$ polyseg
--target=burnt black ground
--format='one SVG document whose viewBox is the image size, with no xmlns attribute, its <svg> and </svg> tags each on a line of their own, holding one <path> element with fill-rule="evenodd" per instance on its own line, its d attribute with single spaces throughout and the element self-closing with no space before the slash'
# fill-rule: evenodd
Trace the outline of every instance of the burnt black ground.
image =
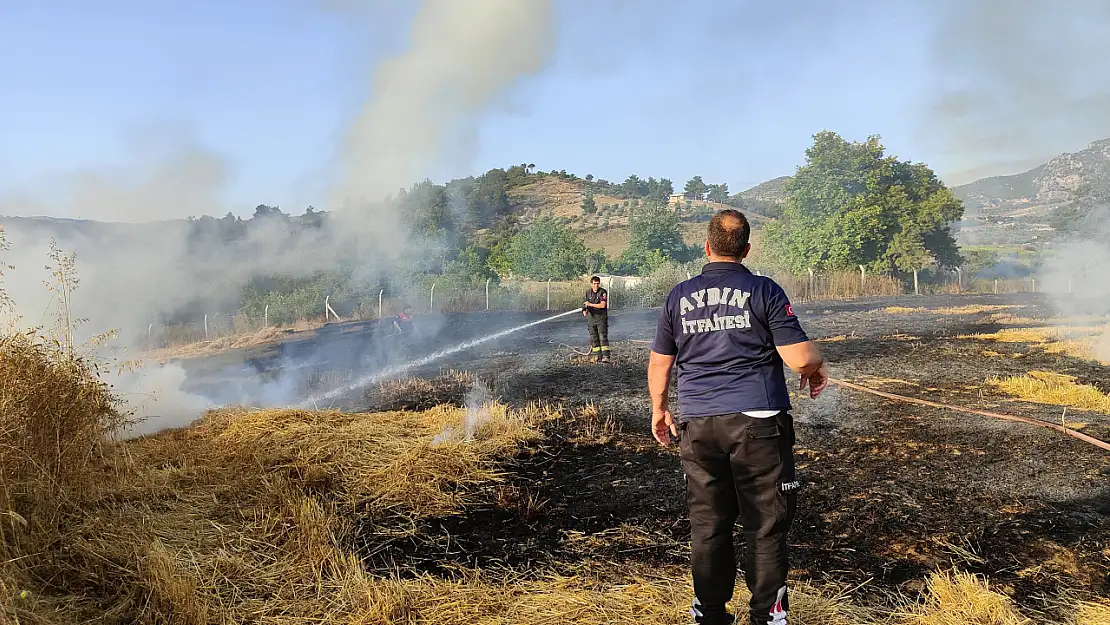
<svg viewBox="0 0 1110 625">
<path fill-rule="evenodd" d="M 852 594 L 863 604 L 888 591 L 914 591 L 929 571 L 952 566 L 984 573 L 1029 611 L 1069 589 L 1100 596 L 1110 595 L 1110 454 L 1043 428 L 901 403 L 834 387 L 817 401 L 795 399 L 798 466 L 804 488 L 792 537 L 794 573 L 798 578 L 862 586 Z M 485 380 L 499 399 L 513 406 L 536 400 L 561 404 L 571 418 L 553 427 L 545 443 L 506 461 L 507 482 L 488 487 L 483 505 L 456 517 L 432 520 L 403 537 L 384 536 L 379 527 L 366 526 L 358 545 L 370 568 L 446 573 L 452 565 L 523 568 L 552 568 L 684 565 L 688 551 L 682 477 L 674 448 L 662 449 L 648 437 L 649 408 L 644 373 L 657 311 L 615 311 L 611 326 L 615 362 L 609 365 L 590 364 L 573 351 L 585 348 L 586 325 L 574 316 L 517 333 L 404 375 L 434 377 L 444 368 L 466 370 Z M 905 395 L 1059 421 L 1060 408 L 1008 400 L 983 382 L 990 375 L 1016 375 L 1035 369 L 1062 372 L 1110 391 L 1110 368 L 1076 358 L 1047 354 L 1029 345 L 988 342 L 958 337 L 1000 329 L 988 314 L 887 313 L 885 306 L 938 308 L 974 305 L 1020 306 L 1004 311 L 1025 317 L 1049 318 L 1055 313 L 1039 295 L 910 297 L 795 306 L 812 338 L 848 337 L 822 344 L 835 376 Z M 263 372 L 293 362 L 329 361 L 316 372 L 358 367 L 377 346 L 367 330 L 351 325 L 274 348 L 188 363 L 195 388 L 212 390 L 242 374 L 244 359 Z M 471 315 L 433 321 L 434 336 L 413 351 L 464 340 L 544 315 Z M 622 427 L 612 440 L 582 440 L 577 416 L 588 403 Z M 1085 433 L 1110 438 L 1110 416 L 1069 410 L 1067 420 L 1087 422 Z M 359 389 L 343 399 L 346 408 L 373 408 L 375 395 Z"/>
</svg>

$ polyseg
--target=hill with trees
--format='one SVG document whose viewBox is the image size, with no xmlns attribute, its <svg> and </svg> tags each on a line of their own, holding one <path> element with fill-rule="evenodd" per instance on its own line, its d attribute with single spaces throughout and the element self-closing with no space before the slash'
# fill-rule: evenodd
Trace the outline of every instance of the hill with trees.
<svg viewBox="0 0 1110 625">
<path fill-rule="evenodd" d="M 206 309 L 263 311 L 288 308 L 294 316 L 318 306 L 321 293 L 337 293 L 335 301 L 364 301 L 382 289 L 427 288 L 429 281 L 471 291 L 486 280 L 571 278 L 597 272 L 645 275 L 665 265 L 699 259 L 707 219 L 720 208 L 737 207 L 749 215 L 760 252 L 750 260 L 754 265 L 798 273 L 813 268 L 828 270 L 866 268 L 895 277 L 929 266 L 943 268 L 966 262 L 968 267 L 989 264 L 993 252 L 973 248 L 963 255 L 955 243 L 982 229 L 985 219 L 1028 225 L 1042 223 L 1047 230 L 1074 228 L 1110 197 L 1110 140 L 1097 142 L 1080 153 L 1061 156 L 1024 174 L 992 178 L 949 190 L 927 166 L 886 155 L 878 137 L 852 143 L 831 132 L 818 133 L 798 171 L 733 194 L 726 184 L 696 176 L 680 183 L 661 176 L 631 174 L 619 182 L 561 171 L 538 171 L 533 164 L 523 163 L 444 183 L 421 181 L 380 202 L 378 209 L 397 216 L 403 231 L 395 235 L 412 250 L 388 263 L 340 225 L 336 214 L 309 207 L 299 216 L 260 203 L 249 218 L 201 216 L 166 222 L 123 224 L 31 217 L 0 217 L 10 240 L 57 238 L 64 250 L 70 241 L 86 246 L 78 262 L 92 263 L 107 249 L 117 267 L 134 240 L 172 242 L 155 248 L 171 257 L 164 263 L 195 274 L 187 296 L 175 297 L 158 313 L 168 319 Z M 275 254 L 286 249 L 297 252 L 275 263 Z"/>
</svg>

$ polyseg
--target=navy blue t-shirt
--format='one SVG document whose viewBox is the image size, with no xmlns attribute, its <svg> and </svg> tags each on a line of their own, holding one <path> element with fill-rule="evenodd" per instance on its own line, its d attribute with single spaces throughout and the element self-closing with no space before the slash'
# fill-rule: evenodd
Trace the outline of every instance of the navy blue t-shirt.
<svg viewBox="0 0 1110 625">
<path fill-rule="evenodd" d="M 784 363 L 775 348 L 809 340 L 782 288 L 770 278 L 754 275 L 740 263 L 713 262 L 706 264 L 701 274 L 676 286 L 668 295 L 660 314 L 656 335 L 651 347 L 655 353 L 676 356 L 680 419 L 721 415 L 760 410 L 790 410 L 791 406 L 783 369 Z"/>
</svg>

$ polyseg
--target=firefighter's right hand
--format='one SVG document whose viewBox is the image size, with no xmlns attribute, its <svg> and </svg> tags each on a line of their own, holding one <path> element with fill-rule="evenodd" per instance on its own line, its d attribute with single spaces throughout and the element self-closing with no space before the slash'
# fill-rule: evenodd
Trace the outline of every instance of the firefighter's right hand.
<svg viewBox="0 0 1110 625">
<path fill-rule="evenodd" d="M 588 316 L 588 311 L 584 310 L 583 309 L 582 313 L 584 317 Z"/>
<path fill-rule="evenodd" d="M 827 361 L 823 361 L 817 370 L 807 376 L 801 376 L 799 390 L 804 390 L 808 385 L 811 399 L 816 399 L 823 392 L 827 385 L 829 377 L 829 370 Z"/>
<path fill-rule="evenodd" d="M 661 446 L 668 446 L 671 442 L 671 436 L 677 438 L 678 436 L 675 424 L 669 408 L 653 408 L 652 415 L 652 428 L 654 437 Z"/>
</svg>

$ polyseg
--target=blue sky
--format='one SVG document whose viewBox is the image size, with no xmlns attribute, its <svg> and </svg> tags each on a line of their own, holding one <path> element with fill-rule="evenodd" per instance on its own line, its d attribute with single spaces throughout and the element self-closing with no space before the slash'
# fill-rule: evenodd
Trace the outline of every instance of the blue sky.
<svg viewBox="0 0 1110 625">
<path fill-rule="evenodd" d="M 993 15 L 967 15 L 956 0 L 818 2 L 554 0 L 557 45 L 543 72 L 522 80 L 479 120 L 479 146 L 466 162 L 428 171 L 437 181 L 522 162 L 620 181 L 629 174 L 670 177 L 678 186 L 695 173 L 709 182 L 726 182 L 734 192 L 795 170 L 813 133 L 830 128 L 853 140 L 880 133 L 890 153 L 930 164 L 950 182 L 965 182 L 969 171 L 1011 171 L 1110 134 L 1098 88 L 1075 95 L 1095 110 L 1069 117 L 1067 93 L 1052 103 L 1013 101 L 1027 76 L 1004 71 L 1009 57 L 1003 41 L 998 55 L 983 52 Z M 0 193 L 48 194 L 59 176 L 92 170 L 123 178 L 178 150 L 197 149 L 218 155 L 228 177 L 217 193 L 229 209 L 246 215 L 260 202 L 299 213 L 311 202 L 321 208 L 345 126 L 370 94 L 370 75 L 377 62 L 404 50 L 413 3 L 380 0 L 361 12 L 328 10 L 323 5 L 357 0 L 42 0 L 38 2 L 0 2 Z M 1108 25 L 1095 0 L 1074 0 L 1068 40 L 1087 43 L 1080 47 L 1044 40 L 1059 55 L 1102 52 Z M 955 88 L 983 89 L 972 102 L 1004 101 L 1002 114 L 942 105 L 940 91 Z M 1007 124 L 1007 140 L 967 142 L 967 129 L 984 130 L 997 116 Z M 1029 131 L 1033 115 L 1055 116 L 1051 135 Z M 1096 85 L 1110 70 L 1072 65 Z M 1030 18 L 1050 31 L 1054 20 L 1046 14 Z M 949 124 L 938 111 L 958 110 L 962 118 Z M 1009 128 L 1026 129 L 1014 139 Z"/>
</svg>

